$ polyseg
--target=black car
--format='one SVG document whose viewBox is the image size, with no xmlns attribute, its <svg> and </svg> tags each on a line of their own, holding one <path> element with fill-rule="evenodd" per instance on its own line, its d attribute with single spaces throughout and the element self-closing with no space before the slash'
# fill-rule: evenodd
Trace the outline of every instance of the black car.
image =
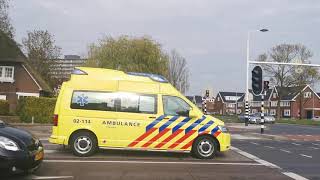
<svg viewBox="0 0 320 180">
<path fill-rule="evenodd" d="M 40 165 L 43 159 L 44 155 L 43 147 L 39 139 L 35 138 L 33 135 L 26 131 L 16 128 L 10 126 L 6 124 L 0 120 L 0 171 L 8 173 L 31 172 L 37 169 Z"/>
</svg>

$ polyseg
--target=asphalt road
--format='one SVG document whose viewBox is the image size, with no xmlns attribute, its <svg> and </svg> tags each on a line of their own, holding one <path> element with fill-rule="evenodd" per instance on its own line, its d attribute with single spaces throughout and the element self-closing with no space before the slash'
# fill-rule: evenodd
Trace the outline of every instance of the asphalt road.
<svg viewBox="0 0 320 180">
<path fill-rule="evenodd" d="M 298 127 L 290 125 L 272 125 L 265 133 L 280 136 L 286 136 L 285 140 L 271 140 L 254 135 L 254 138 L 245 136 L 246 131 L 254 132 L 259 130 L 252 126 L 242 130 L 236 129 L 232 143 L 233 149 L 225 153 L 219 153 L 213 160 L 203 160 L 195 159 L 187 153 L 174 153 L 118 150 L 101 150 L 92 157 L 84 158 L 75 157 L 68 149 L 64 149 L 62 146 L 50 144 L 46 139 L 50 136 L 50 127 L 38 126 L 23 127 L 41 138 L 45 148 L 45 159 L 38 171 L 30 175 L 16 175 L 7 179 L 82 179 L 86 180 L 115 179 L 166 179 L 170 180 L 195 179 L 197 180 L 214 179 L 292 179 L 290 177 L 301 180 L 301 176 L 311 179 L 320 179 L 320 163 L 319 154 L 320 144 L 317 131 L 311 130 L 305 130 L 305 127 Z M 290 133 L 294 131 L 299 131 L 299 133 Z M 311 135 L 310 131 L 314 131 Z M 282 134 L 283 131 L 287 133 Z"/>
<path fill-rule="evenodd" d="M 301 126 L 295 125 L 276 124 L 274 125 L 270 125 L 268 130 L 264 132 L 268 135 L 274 135 L 286 138 L 287 139 L 276 140 L 268 139 L 258 139 L 236 140 L 233 141 L 232 145 L 244 151 L 254 155 L 262 159 L 272 163 L 280 167 L 285 171 L 293 172 L 302 176 L 309 179 L 320 179 L 320 127 Z"/>
</svg>

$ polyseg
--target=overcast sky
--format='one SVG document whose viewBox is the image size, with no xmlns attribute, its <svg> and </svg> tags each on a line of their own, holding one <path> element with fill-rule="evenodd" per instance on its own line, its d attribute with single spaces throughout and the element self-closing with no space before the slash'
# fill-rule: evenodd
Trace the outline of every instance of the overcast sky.
<svg viewBox="0 0 320 180">
<path fill-rule="evenodd" d="M 10 12 L 12 22 L 16 30 L 16 39 L 20 44 L 22 37 L 26 36 L 27 31 L 36 29 L 47 30 L 54 35 L 58 46 L 62 47 L 63 54 L 77 54 L 82 56 L 86 55 L 88 44 L 95 42 L 105 35 L 119 36 L 124 34 L 135 36 L 148 35 L 163 45 L 164 50 L 175 49 L 187 59 L 191 74 L 189 95 L 201 94 L 205 88 L 213 89 L 214 93 L 221 91 L 243 91 L 245 87 L 245 69 L 247 32 L 262 28 L 269 28 L 270 32 L 262 33 L 257 32 L 252 34 L 251 39 L 250 55 L 253 59 L 259 54 L 267 51 L 273 46 L 280 43 L 302 43 L 312 50 L 314 54 L 312 63 L 320 63 L 320 1 L 316 0 L 202 0 L 13 0 Z"/>
</svg>

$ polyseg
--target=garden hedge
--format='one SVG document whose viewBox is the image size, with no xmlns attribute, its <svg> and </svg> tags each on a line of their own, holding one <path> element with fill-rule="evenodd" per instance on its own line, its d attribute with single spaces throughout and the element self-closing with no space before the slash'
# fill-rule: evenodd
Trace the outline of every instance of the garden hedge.
<svg viewBox="0 0 320 180">
<path fill-rule="evenodd" d="M 0 100 L 0 115 L 8 115 L 9 113 L 9 105 L 8 101 L 4 100 Z"/>
<path fill-rule="evenodd" d="M 23 97 L 19 99 L 18 104 L 17 113 L 20 117 L 21 122 L 28 122 L 28 123 L 32 121 L 32 117 L 34 117 L 34 122 L 37 123 L 52 123 L 52 119 L 54 111 L 55 104 L 56 102 L 56 98 L 36 97 Z"/>
</svg>

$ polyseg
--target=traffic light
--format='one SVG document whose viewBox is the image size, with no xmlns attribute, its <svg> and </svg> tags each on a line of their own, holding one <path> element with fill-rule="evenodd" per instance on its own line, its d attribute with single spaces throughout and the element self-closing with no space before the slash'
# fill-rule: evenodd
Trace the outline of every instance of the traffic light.
<svg viewBox="0 0 320 180">
<path fill-rule="evenodd" d="M 262 68 L 260 66 L 256 66 L 252 71 L 252 90 L 253 94 L 257 96 L 258 95 L 260 95 L 263 89 L 262 78 L 263 80 L 262 73 Z"/>
<path fill-rule="evenodd" d="M 269 88 L 269 81 L 264 81 L 264 89 L 266 92 Z"/>
<path fill-rule="evenodd" d="M 208 97 L 209 97 L 209 90 L 206 90 L 205 96 Z"/>
</svg>

